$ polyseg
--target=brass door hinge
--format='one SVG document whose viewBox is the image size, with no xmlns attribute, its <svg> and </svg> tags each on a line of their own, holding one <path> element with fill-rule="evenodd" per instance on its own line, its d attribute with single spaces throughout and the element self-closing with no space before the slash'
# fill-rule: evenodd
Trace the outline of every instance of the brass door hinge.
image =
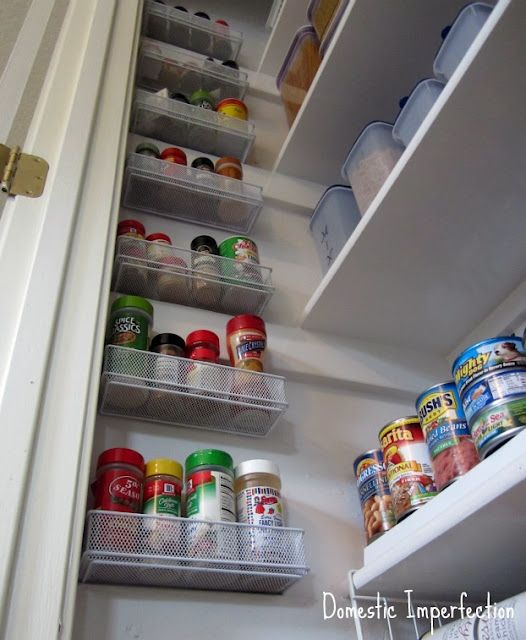
<svg viewBox="0 0 526 640">
<path fill-rule="evenodd" d="M 48 164 L 44 159 L 37 156 L 22 153 L 20 147 L 16 146 L 11 148 L 0 143 L 0 185 L 1 191 L 10 195 L 19 195 L 36 198 L 40 196 L 44 189 L 49 168 Z"/>
</svg>

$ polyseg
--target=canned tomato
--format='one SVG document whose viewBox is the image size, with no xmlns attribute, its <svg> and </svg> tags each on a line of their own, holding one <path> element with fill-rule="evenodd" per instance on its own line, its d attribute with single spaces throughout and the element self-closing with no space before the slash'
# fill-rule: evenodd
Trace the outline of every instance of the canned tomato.
<svg viewBox="0 0 526 640">
<path fill-rule="evenodd" d="M 379 448 L 364 453 L 357 457 L 353 464 L 362 511 L 364 518 L 364 525 L 367 543 L 369 543 L 396 525 L 392 505 L 392 501 L 387 480 L 382 452 Z"/>
<path fill-rule="evenodd" d="M 517 396 L 526 396 L 526 369 L 513 369 L 489 374 L 482 376 L 466 388 L 463 393 L 462 401 L 467 420 L 470 422 L 476 414 L 492 403 L 501 400 Z"/>
<path fill-rule="evenodd" d="M 481 458 L 483 459 L 523 429 L 526 425 L 526 397 L 515 399 L 497 401 L 486 407 L 470 421 L 470 428 L 472 436 Z"/>
<path fill-rule="evenodd" d="M 496 337 L 478 343 L 468 348 L 458 356 L 453 365 L 452 370 L 455 382 L 462 399 L 464 389 L 474 381 L 484 375 L 494 371 L 519 368 L 526 368 L 526 355 L 520 338 L 516 336 Z"/>
<path fill-rule="evenodd" d="M 479 462 L 477 450 L 471 438 L 467 421 L 462 408 L 455 383 L 451 381 L 430 388 L 419 396 L 416 402 L 416 407 L 421 426 L 426 440 L 432 464 L 436 486 L 439 492 L 459 477 L 467 472 Z"/>
<path fill-rule="evenodd" d="M 425 504 L 436 495 L 436 488 L 434 482 L 431 462 L 424 436 L 417 415 L 398 419 L 387 424 L 379 433 L 379 439 L 383 454 L 389 488 L 391 493 L 394 512 L 397 522 Z"/>
</svg>

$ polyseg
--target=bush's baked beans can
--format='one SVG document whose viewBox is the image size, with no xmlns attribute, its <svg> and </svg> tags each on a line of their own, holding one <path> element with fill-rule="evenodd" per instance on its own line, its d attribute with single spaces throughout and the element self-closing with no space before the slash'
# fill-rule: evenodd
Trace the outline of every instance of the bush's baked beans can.
<svg viewBox="0 0 526 640">
<path fill-rule="evenodd" d="M 385 470 L 382 451 L 378 448 L 364 453 L 357 457 L 353 464 L 361 506 L 364 518 L 364 527 L 368 544 L 395 525 L 395 520 L 390 493 Z"/>
<path fill-rule="evenodd" d="M 473 439 L 482 460 L 526 427 L 526 396 L 512 399 L 501 400 L 488 405 L 470 420 L 470 428 Z"/>
<path fill-rule="evenodd" d="M 392 421 L 382 428 L 379 434 L 379 439 L 383 454 L 389 488 L 391 493 L 394 512 L 397 522 L 425 504 L 436 495 L 431 461 L 421 426 L 417 416 L 411 416 Z"/>
<path fill-rule="evenodd" d="M 479 456 L 471 437 L 467 421 L 465 417 L 455 383 L 452 381 L 430 387 L 417 398 L 416 407 L 419 419 L 427 444 L 432 463 L 436 487 L 439 492 L 458 478 L 466 473 L 479 462 Z"/>
</svg>

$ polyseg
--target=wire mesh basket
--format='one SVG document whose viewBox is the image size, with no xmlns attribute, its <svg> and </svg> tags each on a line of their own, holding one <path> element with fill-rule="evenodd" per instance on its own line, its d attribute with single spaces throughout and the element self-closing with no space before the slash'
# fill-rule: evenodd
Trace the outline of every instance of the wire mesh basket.
<svg viewBox="0 0 526 640">
<path fill-rule="evenodd" d="M 243 34 L 224 25 L 174 8 L 147 1 L 145 5 L 143 24 L 143 33 L 151 38 L 221 60 L 236 60 L 243 42 Z"/>
<path fill-rule="evenodd" d="M 121 235 L 117 240 L 112 285 L 113 290 L 124 294 L 137 295 L 153 299 L 235 315 L 245 313 L 261 315 L 274 292 L 270 268 L 254 264 L 239 262 L 233 259 L 178 248 Z"/>
<path fill-rule="evenodd" d="M 258 437 L 266 436 L 287 408 L 285 381 L 282 377 L 150 352 L 109 345 L 106 347 L 102 377 L 100 411 L 103 414 L 139 418 L 143 420 L 194 427 Z"/>
<path fill-rule="evenodd" d="M 165 88 L 173 93 L 178 92 L 188 97 L 197 90 L 203 89 L 209 92 L 217 102 L 225 98 L 234 98 L 243 99 L 248 87 L 247 73 L 230 68 L 212 61 L 208 61 L 201 56 L 189 51 L 157 41 L 143 38 L 138 60 L 138 64 L 136 80 L 139 87 L 154 91 L 158 91 Z"/>
<path fill-rule="evenodd" d="M 164 516 L 133 514 L 104 511 L 89 511 L 87 518 L 80 572 L 81 582 L 174 587 L 196 589 L 280 593 L 307 574 L 303 530 L 290 528 L 255 526 L 236 523 L 214 522 Z"/>
<path fill-rule="evenodd" d="M 249 233 L 263 205 L 262 192 L 261 188 L 235 179 L 154 158 L 133 153 L 128 156 L 124 178 L 122 203 L 124 207 L 193 223 L 240 233 Z"/>
<path fill-rule="evenodd" d="M 131 132 L 179 146 L 186 147 L 218 156 L 234 156 L 243 162 L 248 154 L 255 138 L 253 123 L 171 99 L 159 96 L 142 90 L 137 90 L 131 122 Z"/>
</svg>

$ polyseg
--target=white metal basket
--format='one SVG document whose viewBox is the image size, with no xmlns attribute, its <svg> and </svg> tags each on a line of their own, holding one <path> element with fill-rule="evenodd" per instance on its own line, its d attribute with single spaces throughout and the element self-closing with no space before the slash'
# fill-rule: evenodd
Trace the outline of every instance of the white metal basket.
<svg viewBox="0 0 526 640">
<path fill-rule="evenodd" d="M 208 171 L 204 171 L 138 154 L 133 153 L 129 155 L 125 171 L 122 203 L 124 207 L 176 219 L 241 233 L 248 233 L 253 225 L 263 205 L 262 192 L 261 188 L 236 179 L 228 178 Z"/>
<path fill-rule="evenodd" d="M 107 345 L 102 376 L 100 410 L 102 414 L 132 417 L 144 420 L 234 433 L 252 436 L 266 436 L 287 408 L 284 377 L 232 368 L 228 366 L 212 364 L 123 347 Z"/>
<path fill-rule="evenodd" d="M 84 582 L 175 587 L 183 588 L 280 593 L 307 573 L 303 530 L 283 527 L 268 527 L 161 516 L 120 513 L 105 511 L 89 511 L 87 517 L 83 553 L 80 570 L 80 580 Z"/>
</svg>

